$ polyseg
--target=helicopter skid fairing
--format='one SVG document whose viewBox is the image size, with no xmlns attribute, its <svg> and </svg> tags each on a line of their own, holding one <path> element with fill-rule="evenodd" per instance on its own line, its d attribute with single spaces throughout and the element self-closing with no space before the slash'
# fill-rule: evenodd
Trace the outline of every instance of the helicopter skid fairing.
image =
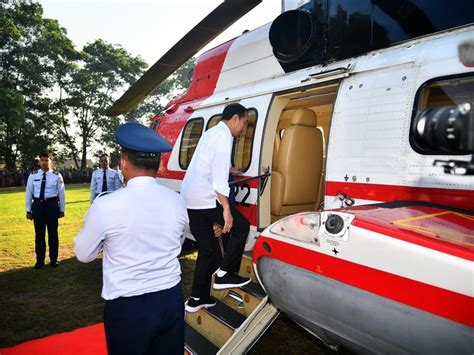
<svg viewBox="0 0 474 355">
<path fill-rule="evenodd" d="M 326 277 L 268 257 L 259 258 L 257 266 L 258 273 L 273 303 L 285 313 L 326 342 L 342 344 L 358 353 L 408 353 L 412 352 L 423 353 L 445 353 L 470 354 L 474 346 L 474 333 L 472 328 L 391 300 Z"/>
</svg>

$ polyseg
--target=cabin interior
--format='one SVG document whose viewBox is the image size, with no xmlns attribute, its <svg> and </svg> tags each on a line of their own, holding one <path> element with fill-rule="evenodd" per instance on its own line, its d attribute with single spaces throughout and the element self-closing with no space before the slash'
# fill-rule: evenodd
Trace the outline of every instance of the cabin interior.
<svg viewBox="0 0 474 355">
<path fill-rule="evenodd" d="M 327 145 L 333 109 L 339 84 L 332 83 L 325 85 L 283 94 L 276 97 L 269 116 L 269 124 L 267 130 L 268 137 L 267 142 L 273 141 L 271 152 L 270 223 L 291 214 L 323 208 L 324 198 L 324 179 L 325 173 Z"/>
</svg>

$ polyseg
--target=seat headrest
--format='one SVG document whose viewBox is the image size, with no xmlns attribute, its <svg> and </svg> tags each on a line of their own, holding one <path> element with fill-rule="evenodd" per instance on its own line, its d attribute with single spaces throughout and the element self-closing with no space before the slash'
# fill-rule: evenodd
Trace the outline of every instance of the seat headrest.
<svg viewBox="0 0 474 355">
<path fill-rule="evenodd" d="M 292 118 L 291 123 L 293 125 L 297 125 L 315 127 L 317 126 L 317 119 L 316 115 L 313 110 L 301 108 L 295 111 Z"/>
</svg>

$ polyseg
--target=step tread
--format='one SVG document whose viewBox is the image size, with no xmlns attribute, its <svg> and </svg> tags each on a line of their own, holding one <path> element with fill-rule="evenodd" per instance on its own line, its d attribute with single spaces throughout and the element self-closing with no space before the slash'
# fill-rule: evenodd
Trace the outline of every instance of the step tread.
<svg viewBox="0 0 474 355">
<path fill-rule="evenodd" d="M 267 296 L 266 295 L 266 294 L 262 287 L 258 284 L 254 282 L 250 282 L 250 283 L 241 287 L 240 288 L 244 291 L 254 296 L 258 297 L 262 299 Z"/>
<path fill-rule="evenodd" d="M 185 347 L 192 351 L 193 354 L 206 355 L 215 355 L 219 349 L 211 342 L 203 336 L 197 331 L 193 328 L 187 324 L 185 324 Z"/>
<path fill-rule="evenodd" d="M 220 321 L 235 330 L 235 329 L 239 328 L 241 324 L 245 321 L 246 317 L 241 314 L 230 307 L 226 305 L 222 302 L 216 299 L 216 305 L 212 307 L 206 309 L 207 312 Z"/>
</svg>

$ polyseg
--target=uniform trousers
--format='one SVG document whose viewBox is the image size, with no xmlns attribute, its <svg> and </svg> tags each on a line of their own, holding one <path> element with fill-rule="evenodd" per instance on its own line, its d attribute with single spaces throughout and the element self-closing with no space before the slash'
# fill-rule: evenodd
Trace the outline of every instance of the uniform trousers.
<svg viewBox="0 0 474 355">
<path fill-rule="evenodd" d="M 35 249 L 37 262 L 43 264 L 45 259 L 46 251 L 46 244 L 45 239 L 46 227 L 48 230 L 48 237 L 49 255 L 51 263 L 56 263 L 58 258 L 58 249 L 59 245 L 58 234 L 58 222 L 59 212 L 58 198 L 50 198 L 46 200 L 35 199 L 34 198 L 32 205 L 32 212 L 35 230 Z"/>
<path fill-rule="evenodd" d="M 191 295 L 198 298 L 208 298 L 210 294 L 210 290 L 212 274 L 220 267 L 222 271 L 235 272 L 239 271 L 242 256 L 248 234 L 250 228 L 248 220 L 236 209 L 234 205 L 230 205 L 231 211 L 233 218 L 233 227 L 226 243 L 225 254 L 222 258 L 218 239 L 214 235 L 213 226 L 216 223 L 224 227 L 223 208 L 218 202 L 216 208 L 195 210 L 196 209 L 188 209 L 188 214 L 190 222 L 190 228 L 193 235 L 198 243 L 198 255 L 196 263 Z"/>
<path fill-rule="evenodd" d="M 181 282 L 169 289 L 131 297 L 123 297 L 106 301 L 104 311 L 104 323 L 108 354 L 113 355 L 155 354 L 182 355 L 184 350 L 184 303 Z"/>
</svg>

